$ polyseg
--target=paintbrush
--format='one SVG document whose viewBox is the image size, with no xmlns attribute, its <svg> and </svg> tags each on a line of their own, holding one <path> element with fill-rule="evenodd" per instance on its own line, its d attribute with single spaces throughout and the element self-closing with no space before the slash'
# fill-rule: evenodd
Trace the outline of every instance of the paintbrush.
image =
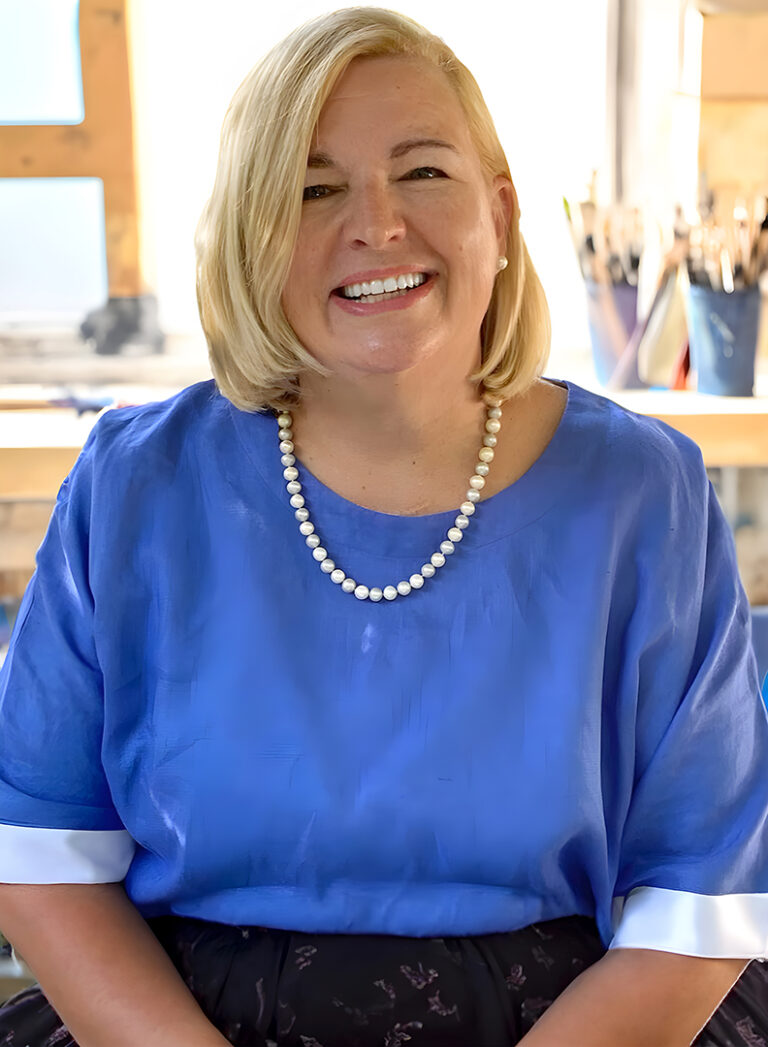
<svg viewBox="0 0 768 1047">
<path fill-rule="evenodd" d="M 563 204 L 568 226 L 574 249 L 581 270 L 582 276 L 586 279 L 588 275 L 582 258 L 583 238 L 583 234 L 576 228 L 574 214 L 566 197 L 563 195 Z"/>
<path fill-rule="evenodd" d="M 586 271 L 588 277 L 598 283 L 610 284 L 609 273 L 598 248 L 597 237 L 597 206 L 589 199 L 580 205 L 581 220 L 584 237 L 580 256 L 583 260 L 583 267 Z"/>
<path fill-rule="evenodd" d="M 755 279 L 758 279 L 764 271 L 768 270 L 768 211 L 767 210 L 754 245 L 755 263 Z M 768 210 L 768 197 L 766 198 L 766 207 Z"/>
</svg>

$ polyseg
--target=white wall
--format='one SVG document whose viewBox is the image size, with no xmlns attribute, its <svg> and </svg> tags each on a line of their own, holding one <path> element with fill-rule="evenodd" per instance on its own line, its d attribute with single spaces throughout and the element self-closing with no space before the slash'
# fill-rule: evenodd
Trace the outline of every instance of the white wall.
<svg viewBox="0 0 768 1047">
<path fill-rule="evenodd" d="M 550 300 L 553 317 L 553 359 L 549 374 L 559 374 L 571 348 L 587 346 L 584 296 L 563 214 L 562 195 L 581 196 L 604 155 L 606 0 L 525 0 L 476 0 L 453 3 L 442 0 L 401 0 L 397 7 L 443 37 L 476 76 L 490 106 L 509 157 L 520 199 L 524 232 Z M 254 0 L 223 0 L 194 6 L 187 0 L 132 0 L 132 34 L 146 267 L 159 296 L 163 323 L 169 332 L 197 331 L 192 240 L 196 220 L 212 185 L 220 124 L 234 89 L 258 57 L 302 20 L 348 3 L 325 4 L 316 0 L 281 0 L 277 3 Z"/>
</svg>

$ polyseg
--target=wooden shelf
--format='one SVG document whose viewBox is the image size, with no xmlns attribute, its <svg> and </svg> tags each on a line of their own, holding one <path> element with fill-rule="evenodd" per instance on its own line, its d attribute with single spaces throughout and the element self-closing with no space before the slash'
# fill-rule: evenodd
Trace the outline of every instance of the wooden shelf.
<svg viewBox="0 0 768 1047">
<path fill-rule="evenodd" d="M 61 482 L 72 466 L 96 419 L 95 413 L 78 416 L 71 409 L 31 410 L 3 410 L 0 415 L 0 519 L 5 521 L 3 539 L 0 543 L 0 588 L 4 595 L 20 595 L 33 568 L 35 551 L 43 536 L 48 517 Z M 707 466 L 768 466 L 768 388 L 758 388 L 760 395 L 754 398 L 719 398 L 690 393 L 659 391 L 620 392 L 608 394 L 630 410 L 661 419 L 690 437 L 701 447 Z M 575 381 L 604 394 L 591 377 L 569 375 Z"/>
<path fill-rule="evenodd" d="M 709 396 L 690 392 L 638 391 L 611 394 L 613 398 L 629 409 L 661 420 L 693 439 L 701 449 L 707 467 L 733 466 L 768 466 L 768 396 L 745 398 Z"/>
<path fill-rule="evenodd" d="M 690 437 L 701 447 L 707 466 L 768 466 L 768 375 L 763 375 L 758 385 L 758 395 L 752 398 L 714 397 L 691 392 L 651 391 L 627 391 L 607 392 L 594 384 L 593 378 L 573 376 L 573 380 L 611 397 L 628 409 L 662 420 Z M 53 409 L 42 411 L 0 410 L 0 500 L 50 500 L 55 498 L 60 483 L 73 464 L 96 419 L 94 413 L 79 417 L 70 409 Z"/>
<path fill-rule="evenodd" d="M 53 409 L 42 411 L 24 411 L 6 410 L 0 411 L 0 500 L 49 500 L 54 498 L 63 479 L 71 468 L 96 419 L 96 414 L 87 414 L 78 418 L 73 409 Z"/>
<path fill-rule="evenodd" d="M 572 381 L 598 394 L 614 400 L 631 411 L 661 420 L 694 440 L 701 449 L 706 467 L 768 467 L 768 371 L 761 359 L 755 385 L 756 395 L 752 397 L 725 397 L 702 394 L 693 391 L 647 390 L 609 390 L 599 384 L 590 365 L 586 363 L 559 376 Z"/>
</svg>

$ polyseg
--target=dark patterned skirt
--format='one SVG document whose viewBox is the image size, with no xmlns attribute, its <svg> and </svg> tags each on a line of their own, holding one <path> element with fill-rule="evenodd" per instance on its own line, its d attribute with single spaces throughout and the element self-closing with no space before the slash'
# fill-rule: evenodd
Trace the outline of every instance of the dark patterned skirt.
<svg viewBox="0 0 768 1047">
<path fill-rule="evenodd" d="M 592 920 L 573 916 L 534 925 L 513 932 L 472 937 L 419 939 L 366 935 L 319 935 L 220 925 L 185 918 L 165 917 L 149 922 L 206 1015 L 232 1044 L 244 1047 L 403 1047 L 508 1047 L 517 1043 L 549 1005 L 579 973 L 605 953 Z M 768 1047 L 768 964 L 752 963 L 696 1042 L 696 1047 Z M 0 1008 L 0 1047 L 78 1047 L 38 987 L 22 991 Z"/>
</svg>

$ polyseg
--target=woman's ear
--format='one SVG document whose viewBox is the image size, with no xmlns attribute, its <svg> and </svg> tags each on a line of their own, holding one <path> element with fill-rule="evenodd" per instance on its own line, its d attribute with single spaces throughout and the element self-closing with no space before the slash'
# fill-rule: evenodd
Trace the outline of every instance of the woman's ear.
<svg viewBox="0 0 768 1047">
<path fill-rule="evenodd" d="M 514 185 L 506 176 L 499 175 L 494 178 L 492 185 L 494 196 L 494 219 L 496 231 L 498 237 L 502 255 L 506 247 L 508 230 L 513 218 L 518 212 L 518 203 L 516 191 Z"/>
</svg>

